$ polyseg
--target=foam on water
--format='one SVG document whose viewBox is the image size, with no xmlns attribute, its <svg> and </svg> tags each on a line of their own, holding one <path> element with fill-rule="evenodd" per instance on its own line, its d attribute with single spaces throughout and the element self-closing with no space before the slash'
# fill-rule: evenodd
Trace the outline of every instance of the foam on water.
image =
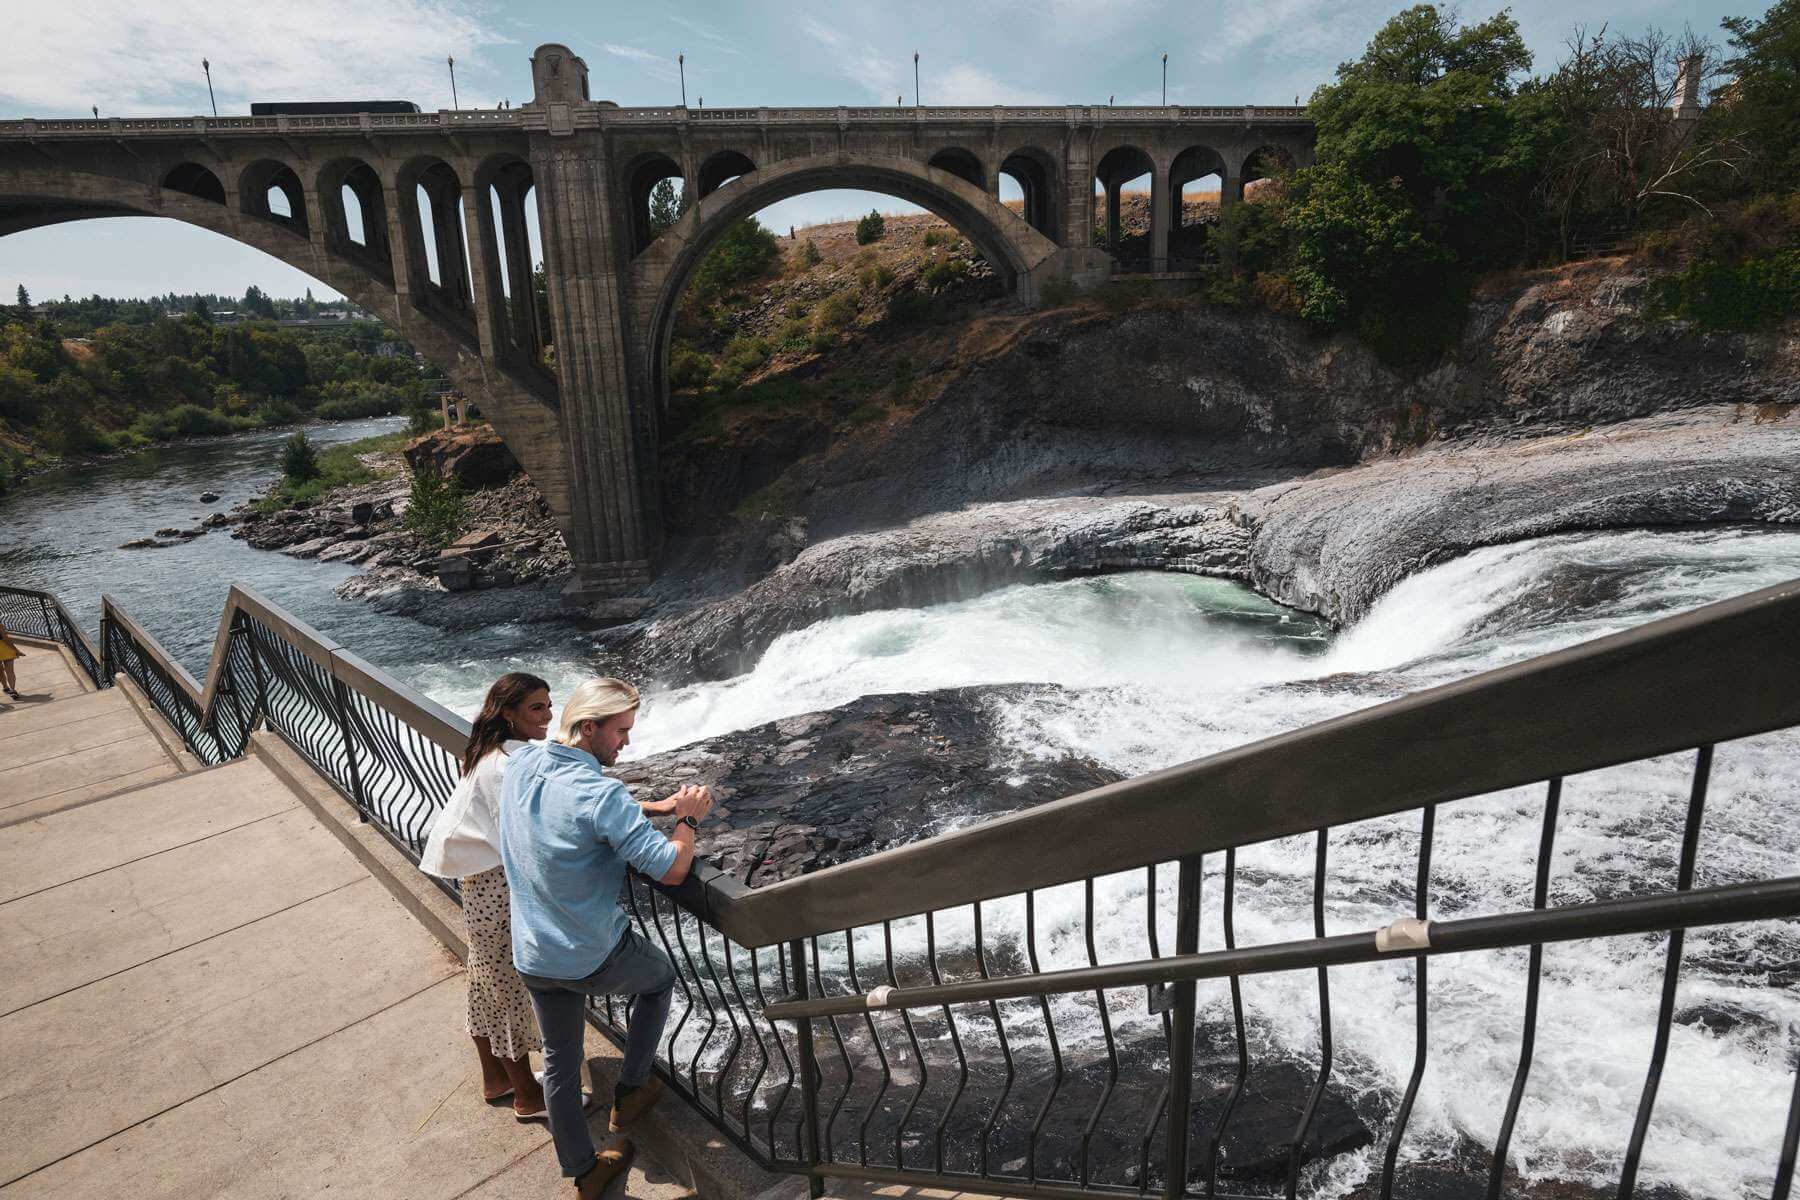
<svg viewBox="0 0 1800 1200">
<path fill-rule="evenodd" d="M 652 695 L 640 725 L 639 754 L 880 692 L 1004 682 L 1059 684 L 996 707 L 1006 747 L 1022 757 L 1079 753 L 1128 773 L 1163 767 L 1800 575 L 1800 533 L 1720 530 L 1577 535 L 1484 549 L 1404 581 L 1334 642 L 1323 627 L 1226 582 L 1137 574 L 1011 589 L 959 604 L 830 620 L 780 639 L 746 676 Z M 1690 932 L 1678 1004 L 1728 1002 L 1754 1015 L 1728 1034 L 1676 1025 L 1640 1174 L 1644 1184 L 1670 1183 L 1698 1197 L 1767 1194 L 1792 1085 L 1800 997 L 1762 984 L 1769 971 L 1800 957 L 1795 928 L 1767 925 L 1748 930 Z M 1546 948 L 1536 1054 L 1512 1146 L 1524 1176 L 1615 1184 L 1651 1050 L 1666 938 L 1564 944 Z M 1517 1065 L 1526 976 L 1524 951 L 1456 956 L 1432 963 L 1431 1054 L 1402 1161 L 1447 1151 L 1463 1138 L 1491 1148 Z M 1672 883 L 1692 764 L 1688 754 L 1566 780 L 1552 866 L 1551 904 L 1606 898 Z M 1719 748 L 1696 881 L 1702 886 L 1792 872 L 1800 855 L 1800 737 L 1780 733 Z M 1545 795 L 1538 786 L 1441 807 L 1430 884 L 1436 917 L 1528 908 Z M 1388 963 L 1332 971 L 1334 1075 L 1351 1088 L 1398 1092 L 1413 1064 L 1412 965 Z M 1410 913 L 1419 844 L 1416 814 L 1335 830 L 1329 843 L 1328 934 L 1365 930 Z M 1250 846 L 1238 854 L 1238 944 L 1310 937 L 1314 837 Z M 1245 981 L 1254 1037 L 1316 1062 L 1320 1025 L 1314 976 L 1303 971 Z M 1096 887 L 1101 962 L 1145 956 L 1143 872 Z M 1044 968 L 1086 965 L 1085 896 L 1073 886 L 1038 894 L 1039 952 Z M 1379 1169 L 1376 1149 L 1340 1158 L 1312 1181 L 1319 1194 L 1342 1193 Z M 1222 855 L 1206 862 L 1202 949 L 1221 948 Z M 1023 938 L 1022 904 L 983 906 L 990 945 Z M 1094 1053 L 1099 1034 L 1091 1016 L 1070 1000 L 1067 1054 Z M 1115 1030 L 1149 1029 L 1141 993 L 1110 995 Z M 903 959 L 923 954 L 920 922 L 897 922 L 892 935 Z M 1158 872 L 1159 926 L 1172 937 L 1174 871 Z M 1203 1020 L 1230 1019 L 1224 985 L 1201 986 Z M 1038 1035 L 1028 1011 L 1007 1035 L 1026 1054 Z M 936 930 L 940 948 L 967 939 L 949 913 Z M 876 934 L 858 935 L 858 960 L 878 961 Z"/>
</svg>

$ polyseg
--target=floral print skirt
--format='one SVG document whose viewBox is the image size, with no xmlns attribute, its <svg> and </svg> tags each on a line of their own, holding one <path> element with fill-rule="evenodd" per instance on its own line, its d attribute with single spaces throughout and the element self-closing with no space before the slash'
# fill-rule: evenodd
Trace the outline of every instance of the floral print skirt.
<svg viewBox="0 0 1800 1200">
<path fill-rule="evenodd" d="M 467 1033 L 488 1039 L 493 1053 L 499 1058 L 515 1060 L 543 1047 L 528 992 L 514 967 L 510 929 L 510 891 L 502 868 L 498 867 L 461 880 L 463 909 L 468 943 L 467 977 L 468 981 Z"/>
</svg>

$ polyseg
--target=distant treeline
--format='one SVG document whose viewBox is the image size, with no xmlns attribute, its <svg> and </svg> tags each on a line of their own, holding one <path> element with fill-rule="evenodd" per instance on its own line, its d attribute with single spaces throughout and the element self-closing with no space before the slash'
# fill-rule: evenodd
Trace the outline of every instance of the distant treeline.
<svg viewBox="0 0 1800 1200">
<path fill-rule="evenodd" d="M 188 295 L 136 301 L 98 297 L 34 305 L 21 287 L 14 306 L 0 305 L 0 488 L 7 477 L 49 459 L 127 450 L 172 438 L 215 435 L 315 418 L 338 420 L 405 412 L 422 424 L 435 409 L 434 393 L 446 385 L 439 373 L 417 361 L 411 348 L 376 321 L 352 320 L 326 330 L 281 330 L 265 319 L 215 323 L 211 314 L 227 309 L 304 316 L 312 300 L 272 300 L 254 287 L 245 299 Z"/>
</svg>

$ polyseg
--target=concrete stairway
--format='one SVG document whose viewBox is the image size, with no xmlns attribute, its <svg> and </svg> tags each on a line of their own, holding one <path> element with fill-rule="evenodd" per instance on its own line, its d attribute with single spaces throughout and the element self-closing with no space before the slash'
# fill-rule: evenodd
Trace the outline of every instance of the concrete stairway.
<svg viewBox="0 0 1800 1200">
<path fill-rule="evenodd" d="M 129 1195 L 144 1197 L 479 1197 L 567 1195 L 544 1128 L 482 1103 L 474 1055 L 464 1031 L 462 966 L 261 755 L 201 771 L 127 687 L 94 692 L 56 647 L 28 644 L 18 672 L 23 701 L 0 704 L 0 1062 L 0 1194 L 6 1198 Z M 688 1194 L 641 1152 L 625 1194 L 665 1200 Z"/>
</svg>

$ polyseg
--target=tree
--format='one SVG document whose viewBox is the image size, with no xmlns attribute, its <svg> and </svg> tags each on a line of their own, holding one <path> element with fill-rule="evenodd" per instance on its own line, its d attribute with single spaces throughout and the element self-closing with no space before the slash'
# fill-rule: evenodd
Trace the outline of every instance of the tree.
<svg viewBox="0 0 1800 1200">
<path fill-rule="evenodd" d="M 779 247 L 774 235 L 752 217 L 731 224 L 707 253 L 699 269 L 699 286 L 705 294 L 715 294 L 761 275 L 779 256 Z"/>
<path fill-rule="evenodd" d="M 652 237 L 658 236 L 678 220 L 682 211 L 679 197 L 670 179 L 664 178 L 657 183 L 652 190 L 649 202 L 649 226 Z"/>
<path fill-rule="evenodd" d="M 1736 78 L 1720 97 L 1720 123 L 1759 148 L 1772 184 L 1778 189 L 1800 183 L 1800 0 L 1778 0 L 1760 20 L 1735 16 L 1721 21 L 1734 55 L 1723 66 Z"/>
<path fill-rule="evenodd" d="M 191 307 L 191 314 L 202 321 L 210 324 L 212 319 L 210 308 L 204 296 L 195 295 Z"/>
<path fill-rule="evenodd" d="M 1539 191 L 1555 223 L 1563 254 L 1568 254 L 1574 236 L 1585 228 L 1617 228 L 1638 223 L 1653 206 L 1670 204 L 1711 214 L 1706 197 L 1743 176 L 1749 166 L 1750 148 L 1731 122 L 1708 115 L 1691 124 L 1677 121 L 1672 112 L 1684 66 L 1708 60 L 1710 47 L 1691 33 L 1676 37 L 1652 29 L 1637 37 L 1610 38 L 1604 30 L 1591 36 L 1579 29 L 1570 44 L 1570 56 L 1545 83 L 1544 92 L 1554 109 L 1559 135 L 1543 169 Z"/>
<path fill-rule="evenodd" d="M 281 461 L 284 477 L 294 483 L 304 483 L 319 477 L 320 472 L 315 451 L 304 431 L 294 433 L 284 444 Z"/>
<path fill-rule="evenodd" d="M 1286 202 L 1286 223 L 1294 240 L 1291 279 L 1300 297 L 1302 315 L 1319 326 L 1356 332 L 1390 362 L 1417 362 L 1445 342 L 1460 325 L 1467 280 L 1453 253 L 1436 239 L 1400 184 L 1374 184 L 1356 176 L 1343 163 L 1329 163 L 1295 174 Z"/>
<path fill-rule="evenodd" d="M 858 221 L 855 231 L 855 239 L 858 245 L 867 245 L 880 239 L 885 234 L 885 221 L 880 211 L 872 210 L 869 214 Z"/>
<path fill-rule="evenodd" d="M 16 297 L 21 319 L 29 319 L 32 305 L 29 293 L 22 283 L 17 286 Z"/>
<path fill-rule="evenodd" d="M 1506 151 L 1510 130 L 1509 103 L 1518 91 L 1514 79 L 1530 69 L 1531 58 L 1509 13 L 1503 12 L 1475 26 L 1456 27 L 1452 13 L 1421 4 L 1396 15 L 1380 30 L 1359 59 L 1338 66 L 1336 82 L 1318 87 L 1308 105 L 1316 127 L 1318 160 L 1340 162 L 1366 181 L 1400 178 L 1420 209 L 1442 202 L 1453 208 L 1479 204 L 1497 160 L 1510 164 Z"/>
</svg>

